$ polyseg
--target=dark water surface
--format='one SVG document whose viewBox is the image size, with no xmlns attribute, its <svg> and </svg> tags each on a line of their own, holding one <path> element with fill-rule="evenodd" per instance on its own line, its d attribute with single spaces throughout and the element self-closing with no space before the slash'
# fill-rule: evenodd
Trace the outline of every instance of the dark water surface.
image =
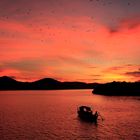
<svg viewBox="0 0 140 140">
<path fill-rule="evenodd" d="M 140 97 L 128 97 L 124 96 L 120 97 L 111 97 L 107 96 L 95 95 L 91 94 L 91 90 L 59 90 L 57 91 L 0 91 L 0 140 L 95 140 L 93 139 L 102 140 L 136 140 L 140 139 Z M 76 110 L 79 105 L 88 105 L 93 107 L 100 112 L 105 119 L 104 121 L 98 119 L 98 125 L 94 124 L 80 121 L 77 117 L 77 110 Z"/>
</svg>

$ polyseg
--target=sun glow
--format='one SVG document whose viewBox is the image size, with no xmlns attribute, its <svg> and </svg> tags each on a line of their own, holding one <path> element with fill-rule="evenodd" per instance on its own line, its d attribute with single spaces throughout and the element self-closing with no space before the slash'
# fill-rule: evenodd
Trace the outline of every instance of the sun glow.
<svg viewBox="0 0 140 140">
<path fill-rule="evenodd" d="M 104 75 L 104 78 L 102 79 L 106 79 L 106 83 L 108 81 L 112 82 L 110 81 L 129 81 L 130 80 L 128 76 L 121 75 L 117 74 L 108 74 Z"/>
</svg>

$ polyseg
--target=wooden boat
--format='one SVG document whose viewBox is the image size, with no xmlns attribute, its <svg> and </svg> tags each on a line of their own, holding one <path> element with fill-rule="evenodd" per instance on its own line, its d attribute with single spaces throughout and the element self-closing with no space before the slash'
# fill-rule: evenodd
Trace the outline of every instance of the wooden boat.
<svg viewBox="0 0 140 140">
<path fill-rule="evenodd" d="M 97 122 L 98 116 L 99 116 L 97 110 L 93 115 L 92 109 L 90 107 L 86 106 L 80 106 L 80 108 L 79 106 L 77 110 L 78 116 L 79 118 L 86 121 L 93 122 Z"/>
</svg>

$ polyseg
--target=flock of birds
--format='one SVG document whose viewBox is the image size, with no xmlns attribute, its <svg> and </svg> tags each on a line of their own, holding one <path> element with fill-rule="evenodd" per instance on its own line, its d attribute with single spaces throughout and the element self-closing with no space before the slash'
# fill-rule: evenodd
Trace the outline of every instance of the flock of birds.
<svg viewBox="0 0 140 140">
<path fill-rule="evenodd" d="M 50 31 L 48 30 L 50 30 L 52 25 L 49 23 L 47 23 L 47 18 L 46 13 L 39 11 L 41 12 L 37 13 L 39 18 L 40 17 L 42 16 L 46 17 L 46 21 L 42 23 L 44 24 L 43 27 L 40 25 L 36 23 L 28 23 L 28 27 L 32 29 L 34 32 L 39 33 L 42 37 L 42 39 L 40 40 L 42 43 L 47 41 L 48 39 L 43 39 L 44 37 L 44 26 L 45 28 L 45 32 L 47 28 L 48 32 L 48 35 L 49 39 L 53 39 L 55 38 L 55 33 L 53 33 Z M 7 21 L 13 20 L 14 18 L 18 20 L 22 20 L 26 19 L 25 20 L 29 18 L 29 19 L 33 17 L 32 16 L 34 12 L 34 10 L 30 8 L 28 10 L 27 8 L 23 9 L 17 8 L 16 10 L 15 8 L 13 15 L 11 13 L 9 17 L 8 14 L 5 14 L 1 13 L 0 16 L 0 20 Z M 19 33 L 15 31 L 14 33 L 10 33 L 3 30 L 1 30 L 0 33 L 1 36 L 5 36 L 13 38 L 16 38 L 16 35 Z M 111 5 L 112 3 L 112 1 L 93 0 L 89 0 L 89 2 L 93 3 L 94 2 L 99 2 L 104 6 L 108 4 Z M 54 10 L 48 11 L 47 15 L 49 13 L 52 17 L 56 15 L 57 15 L 57 11 Z M 72 26 L 71 24 L 71 30 L 75 32 L 78 28 L 79 27 L 73 24 Z M 94 32 L 94 29 L 86 29 L 85 33 L 86 32 Z M 62 26 L 68 23 L 65 23 L 65 21 L 60 21 L 62 22 L 58 24 L 61 24 Z M 94 18 L 95 17 L 91 16 L 91 19 L 94 20 Z M 127 5 L 130 5 L 130 2 L 128 2 Z M 59 34 L 61 34 L 61 31 L 59 31 Z M 69 40 L 65 40 L 66 43 Z M 73 12 L 75 12 L 74 9 Z"/>
</svg>

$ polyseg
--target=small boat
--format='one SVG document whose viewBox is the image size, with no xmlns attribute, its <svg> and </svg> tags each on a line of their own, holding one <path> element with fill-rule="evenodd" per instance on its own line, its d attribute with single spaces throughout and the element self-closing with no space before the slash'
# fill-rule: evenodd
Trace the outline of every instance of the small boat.
<svg viewBox="0 0 140 140">
<path fill-rule="evenodd" d="M 79 118 L 86 121 L 91 122 L 97 122 L 98 116 L 99 116 L 97 111 L 95 111 L 94 115 L 93 112 L 91 108 L 87 106 L 80 106 L 80 108 L 79 106 L 77 110 L 78 116 Z"/>
</svg>

